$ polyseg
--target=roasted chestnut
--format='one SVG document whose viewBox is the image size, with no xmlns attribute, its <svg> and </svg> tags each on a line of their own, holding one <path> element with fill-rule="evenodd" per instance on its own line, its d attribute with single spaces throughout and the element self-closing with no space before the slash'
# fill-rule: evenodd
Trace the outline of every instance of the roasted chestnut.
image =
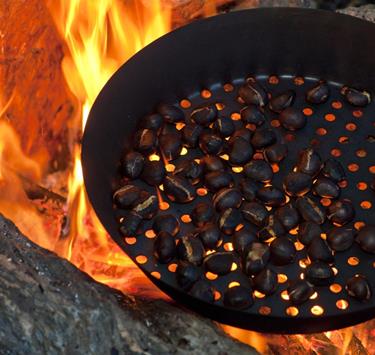
<svg viewBox="0 0 375 355">
<path fill-rule="evenodd" d="M 237 137 L 237 138 L 231 141 L 230 140 L 228 152 L 229 160 L 230 164 L 235 165 L 233 166 L 243 165 L 250 161 L 252 159 L 253 155 L 253 149 L 250 143 L 246 140 L 241 137 Z"/>
<path fill-rule="evenodd" d="M 242 195 L 247 201 L 254 201 L 256 197 L 256 194 L 260 187 L 259 186 L 257 183 L 250 179 L 243 178 L 245 179 L 242 179 L 239 185 Z"/>
<path fill-rule="evenodd" d="M 207 270 L 215 274 L 220 275 L 224 275 L 230 272 L 231 271 L 232 263 L 234 262 L 234 258 L 232 253 L 230 252 L 215 252 L 208 255 L 204 258 L 204 265 Z"/>
<path fill-rule="evenodd" d="M 354 241 L 355 237 L 355 232 L 353 228 L 341 227 L 337 228 L 333 228 L 328 234 L 327 237 L 327 241 L 332 249 L 336 251 L 343 251 L 349 249 L 352 245 Z"/>
<path fill-rule="evenodd" d="M 242 121 L 243 121 L 248 124 L 253 124 L 257 126 L 261 126 L 265 121 L 265 117 L 263 112 L 262 112 L 260 108 L 254 105 L 251 105 L 244 107 L 240 112 L 241 117 Z"/>
<path fill-rule="evenodd" d="M 139 228 L 142 221 L 142 216 L 141 216 L 135 212 L 131 211 L 129 212 L 128 212 L 124 215 L 120 225 L 120 230 L 121 234 L 125 237 L 132 237 L 136 236 Z"/>
<path fill-rule="evenodd" d="M 306 148 L 308 149 L 305 149 L 300 152 L 298 161 L 296 166 L 298 171 L 307 174 L 311 176 L 314 176 L 318 174 L 321 169 L 322 165 L 321 159 L 318 153 L 316 152 L 311 148 Z"/>
<path fill-rule="evenodd" d="M 275 238 L 270 245 L 271 259 L 274 264 L 279 265 L 286 265 L 292 263 L 294 260 L 297 252 L 294 244 L 289 237 L 281 236 L 282 237 Z"/>
<path fill-rule="evenodd" d="M 307 249 L 307 253 L 309 257 L 312 261 L 317 261 L 317 260 L 326 262 L 327 263 L 331 263 L 334 261 L 334 257 L 332 251 L 328 245 L 326 241 L 321 238 L 314 238 L 310 243 Z"/>
<path fill-rule="evenodd" d="M 268 268 L 265 268 L 256 275 L 253 280 L 254 284 L 254 288 L 258 291 L 266 295 L 270 295 L 274 293 L 277 289 L 278 286 L 277 275 L 274 271 Z"/>
<path fill-rule="evenodd" d="M 221 137 L 213 131 L 208 130 L 202 132 L 199 138 L 199 146 L 203 153 L 216 155 L 220 153 L 223 147 L 223 141 Z"/>
<path fill-rule="evenodd" d="M 203 130 L 202 126 L 192 123 L 188 123 L 190 124 L 185 125 L 182 130 L 182 136 L 184 145 L 188 147 L 189 148 L 193 148 L 197 147 L 200 135 L 202 134 Z"/>
<path fill-rule="evenodd" d="M 181 137 L 180 133 L 168 133 L 170 134 L 166 134 L 159 136 L 159 146 L 162 153 L 164 157 L 167 161 L 169 161 L 177 159 L 180 155 L 180 153 L 182 148 L 181 141 Z"/>
<path fill-rule="evenodd" d="M 299 214 L 297 210 L 293 205 L 292 203 L 289 203 L 284 206 L 278 208 L 275 212 L 275 217 L 280 221 L 287 231 L 288 231 L 297 227 L 299 223 L 300 219 Z"/>
<path fill-rule="evenodd" d="M 327 216 L 328 218 L 331 222 L 341 226 L 346 224 L 350 222 L 354 219 L 355 215 L 355 211 L 351 201 L 347 200 L 337 200 L 339 201 L 334 201 L 328 208 L 327 212 Z"/>
<path fill-rule="evenodd" d="M 113 196 L 113 199 L 117 206 L 120 208 L 126 209 L 131 207 L 137 200 L 140 196 L 141 191 L 140 188 L 134 185 L 125 185 L 116 191 Z"/>
<path fill-rule="evenodd" d="M 290 172 L 284 179 L 283 183 L 283 187 L 286 193 L 291 196 L 302 196 L 304 195 L 310 191 L 312 186 L 312 181 L 311 176 L 301 172 Z"/>
<path fill-rule="evenodd" d="M 307 281 L 298 279 L 292 282 L 291 282 L 287 290 L 289 298 L 292 304 L 299 305 L 309 300 L 309 299 L 314 293 L 314 286 Z"/>
<path fill-rule="evenodd" d="M 307 121 L 306 118 L 301 111 L 297 109 L 292 107 L 289 107 L 284 110 L 280 113 L 279 120 L 280 122 L 284 128 L 290 131 L 294 131 L 299 130 L 305 127 Z"/>
<path fill-rule="evenodd" d="M 164 215 L 158 215 L 154 220 L 152 228 L 155 233 L 158 234 L 162 232 L 166 232 L 172 235 L 172 236 L 176 236 L 178 233 L 180 229 L 180 224 L 177 218 L 174 216 L 170 214 L 166 214 Z"/>
<path fill-rule="evenodd" d="M 313 104 L 320 104 L 325 103 L 328 99 L 330 92 L 329 86 L 328 86 L 326 82 L 322 81 L 321 81 L 306 92 L 306 101 Z"/>
<path fill-rule="evenodd" d="M 257 239 L 256 234 L 248 229 L 248 228 L 245 227 L 240 230 L 235 232 L 233 236 L 232 237 L 232 241 L 234 249 L 238 254 L 243 255 L 248 249 L 253 242 L 257 241 Z"/>
<path fill-rule="evenodd" d="M 164 190 L 167 195 L 169 199 L 178 203 L 186 203 L 192 201 L 196 196 L 196 191 L 189 181 L 179 176 L 175 176 L 167 175 L 163 182 Z"/>
<path fill-rule="evenodd" d="M 375 254 L 375 226 L 371 225 L 366 225 L 368 226 L 363 227 L 358 233 L 356 240 L 359 244 L 362 250 L 369 253 L 374 254 Z"/>
<path fill-rule="evenodd" d="M 200 160 L 200 164 L 201 164 L 205 173 L 210 172 L 224 170 L 224 164 L 222 160 L 219 157 L 215 156 L 211 156 L 209 155 L 204 157 Z"/>
<path fill-rule="evenodd" d="M 156 186 L 161 184 L 165 176 L 166 172 L 164 163 L 161 160 L 157 161 L 152 161 L 146 160 L 144 164 L 144 167 L 140 177 L 143 181 L 152 186 Z"/>
<path fill-rule="evenodd" d="M 314 194 L 324 198 L 334 199 L 339 197 L 340 193 L 340 188 L 336 183 L 329 179 L 324 177 L 320 177 L 314 182 L 313 189 Z"/>
<path fill-rule="evenodd" d="M 313 239 L 322 237 L 321 236 L 322 232 L 321 226 L 313 222 L 304 222 L 299 225 L 298 234 L 298 239 L 303 245 L 307 246 L 311 243 Z"/>
<path fill-rule="evenodd" d="M 277 113 L 281 113 L 283 110 L 292 105 L 295 97 L 295 92 L 292 90 L 287 90 L 287 91 L 281 94 L 274 96 L 269 102 L 269 109 Z"/>
<path fill-rule="evenodd" d="M 172 123 L 182 122 L 185 121 L 185 117 L 183 111 L 177 107 L 169 104 L 163 103 L 162 103 L 157 106 L 157 111 L 163 118 L 165 122 Z"/>
<path fill-rule="evenodd" d="M 134 139 L 134 149 L 140 152 L 145 153 L 151 153 L 155 148 L 157 140 L 157 137 L 155 131 L 148 129 L 140 129 L 135 132 Z"/>
<path fill-rule="evenodd" d="M 271 167 L 266 161 L 262 160 L 252 160 L 244 166 L 244 172 L 247 177 L 253 179 L 254 181 L 261 182 L 268 182 L 272 180 L 273 176 L 273 172 Z"/>
<path fill-rule="evenodd" d="M 121 166 L 121 171 L 125 176 L 130 178 L 132 179 L 136 179 L 141 173 L 143 169 L 145 159 L 143 155 L 141 153 L 132 151 L 126 154 L 123 159 Z"/>
<path fill-rule="evenodd" d="M 144 128 L 154 130 L 156 131 L 162 126 L 163 122 L 163 118 L 161 115 L 157 113 L 152 113 L 154 114 L 149 114 L 145 116 L 141 119 L 139 120 L 138 125 L 140 128 Z"/>
<path fill-rule="evenodd" d="M 354 106 L 362 107 L 366 106 L 371 103 L 371 95 L 368 91 L 364 90 L 354 89 L 356 88 L 343 87 L 341 91 L 341 92 L 345 97 L 347 102 Z"/>
<path fill-rule="evenodd" d="M 218 222 L 220 230 L 224 233 L 224 234 L 229 235 L 233 234 L 237 226 L 241 223 L 242 219 L 242 218 L 241 214 L 239 210 L 234 208 L 229 208 L 222 211 L 221 211 Z"/>
<path fill-rule="evenodd" d="M 300 197 L 297 199 L 296 206 L 297 210 L 305 221 L 313 222 L 320 225 L 324 223 L 326 219 L 325 211 L 322 205 L 318 202 L 316 202 L 312 199 L 308 197 Z"/>
<path fill-rule="evenodd" d="M 215 120 L 217 116 L 218 111 L 215 105 L 214 104 L 199 108 L 196 109 L 192 112 L 190 117 L 192 121 L 202 126 L 207 126 Z"/>
<path fill-rule="evenodd" d="M 225 171 L 213 171 L 206 174 L 204 179 L 206 187 L 210 190 L 212 191 L 216 191 L 225 187 L 229 187 L 233 185 L 233 176 L 229 173 Z"/>
<path fill-rule="evenodd" d="M 253 242 L 248 248 L 244 255 L 243 262 L 243 269 L 246 274 L 250 275 L 254 275 L 258 273 L 263 270 L 266 266 L 270 258 L 270 251 L 268 245 L 257 242 Z"/>
<path fill-rule="evenodd" d="M 331 158 L 326 161 L 325 162 L 321 171 L 322 174 L 326 177 L 334 181 L 335 182 L 339 182 L 345 179 L 346 176 L 345 171 L 340 162 L 335 159 Z"/>
<path fill-rule="evenodd" d="M 167 263 L 171 261 L 175 257 L 176 253 L 176 249 L 175 238 L 170 233 L 163 231 L 159 232 L 155 239 L 154 246 L 154 254 L 157 260 L 161 263 Z"/>
<path fill-rule="evenodd" d="M 241 99 L 247 104 L 249 105 L 250 104 L 260 106 L 264 106 L 267 104 L 268 100 L 267 94 L 263 87 L 257 82 L 251 82 L 249 81 L 243 85 L 239 88 L 238 94 Z"/>
<path fill-rule="evenodd" d="M 189 235 L 183 237 L 178 241 L 177 248 L 177 252 L 180 259 L 187 261 L 195 265 L 200 265 L 203 259 L 205 251 L 202 243 L 199 238 L 194 237 Z"/>
<path fill-rule="evenodd" d="M 198 280 L 193 286 L 190 291 L 190 294 L 194 297 L 210 303 L 214 302 L 214 290 L 209 282 L 204 280 Z"/>
<path fill-rule="evenodd" d="M 278 238 L 284 235 L 285 235 L 286 231 L 285 229 L 279 220 L 273 215 L 269 215 L 266 220 L 264 224 L 264 227 L 260 229 L 257 233 L 258 238 L 262 241 L 267 241 L 274 238 Z"/>
<path fill-rule="evenodd" d="M 350 296 L 355 298 L 360 301 L 369 301 L 372 295 L 371 289 L 369 283 L 365 277 L 361 275 L 355 275 L 347 281 L 346 286 L 345 288 Z"/>
<path fill-rule="evenodd" d="M 219 211 L 229 208 L 234 207 L 232 208 L 237 208 L 241 205 L 242 199 L 242 198 L 241 194 L 239 190 L 235 188 L 224 188 L 220 190 L 213 196 L 213 204 L 215 208 Z"/>
<path fill-rule="evenodd" d="M 216 223 L 206 223 L 206 224 L 202 226 L 199 230 L 198 235 L 202 242 L 205 248 L 205 249 L 210 250 L 215 249 L 219 244 L 221 240 L 221 233 Z"/>
<path fill-rule="evenodd" d="M 258 128 L 254 133 L 250 141 L 254 148 L 257 149 L 261 149 L 272 145 L 276 142 L 277 138 L 277 137 L 273 129 L 267 128 Z"/>
<path fill-rule="evenodd" d="M 287 156 L 288 152 L 288 148 L 286 144 L 280 143 L 276 143 L 270 146 L 269 146 L 264 149 L 264 155 L 266 160 L 271 163 L 279 163 Z"/>
<path fill-rule="evenodd" d="M 313 262 L 307 266 L 305 274 L 306 278 L 307 281 L 316 286 L 326 286 L 331 285 L 333 281 L 335 276 L 333 271 L 332 269 L 328 264 L 321 261 L 315 261 Z"/>
<path fill-rule="evenodd" d="M 233 121 L 231 118 L 227 117 L 219 117 L 214 123 L 213 128 L 223 137 L 228 137 L 232 135 L 235 130 L 235 126 Z"/>
<path fill-rule="evenodd" d="M 158 201 L 157 196 L 149 194 L 148 192 L 144 191 L 143 191 L 140 196 L 138 200 L 133 204 L 133 211 L 144 219 L 149 219 L 153 218 L 158 211 Z"/>
<path fill-rule="evenodd" d="M 201 227 L 212 220 L 214 216 L 214 210 L 211 204 L 203 202 L 199 202 L 194 208 L 191 213 L 191 218 L 193 222 L 197 227 Z"/>
<path fill-rule="evenodd" d="M 261 204 L 257 202 L 248 202 L 246 201 L 242 203 L 241 207 L 241 211 L 244 219 L 248 221 L 257 226 L 263 226 L 269 214 L 266 208 Z"/>
<path fill-rule="evenodd" d="M 228 289 L 224 294 L 224 305 L 229 308 L 232 308 L 242 310 L 249 308 L 254 302 L 253 299 L 251 289 L 238 285 L 240 286 L 235 286 Z"/>
<path fill-rule="evenodd" d="M 280 206 L 284 204 L 286 199 L 284 193 L 279 189 L 273 186 L 264 186 L 259 189 L 256 194 L 258 200 L 262 202 L 264 205 L 272 207 L 276 207 Z"/>
<path fill-rule="evenodd" d="M 201 276 L 201 272 L 200 268 L 193 264 L 187 261 L 182 260 L 184 261 L 179 261 L 179 262 L 176 269 L 176 279 L 179 286 L 186 291 L 190 290 L 191 288 L 194 284 L 200 277 Z"/>
</svg>

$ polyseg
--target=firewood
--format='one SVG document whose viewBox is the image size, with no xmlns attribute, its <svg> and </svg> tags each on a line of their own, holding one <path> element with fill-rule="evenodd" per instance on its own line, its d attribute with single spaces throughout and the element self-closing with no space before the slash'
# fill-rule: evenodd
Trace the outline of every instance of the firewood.
<svg viewBox="0 0 375 355">
<path fill-rule="evenodd" d="M 7 354 L 172 354 L 230 354 L 256 354 L 255 349 L 234 340 L 221 331 L 214 322 L 162 300 L 149 300 L 134 296 L 125 295 L 94 280 L 67 261 L 33 243 L 20 233 L 13 223 L 0 214 L 0 354 Z"/>
</svg>

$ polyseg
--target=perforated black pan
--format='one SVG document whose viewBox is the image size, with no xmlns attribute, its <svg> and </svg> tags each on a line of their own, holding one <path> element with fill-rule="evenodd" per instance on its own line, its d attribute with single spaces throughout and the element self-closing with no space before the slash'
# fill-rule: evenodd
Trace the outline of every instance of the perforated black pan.
<svg viewBox="0 0 375 355">
<path fill-rule="evenodd" d="M 285 163 L 281 164 L 276 183 L 291 169 L 299 151 L 312 143 L 322 157 L 329 158 L 332 154 L 340 156 L 340 161 L 345 167 L 352 166 L 347 172 L 348 185 L 343 191 L 343 196 L 351 199 L 357 211 L 355 222 L 374 223 L 374 209 L 360 207 L 363 201 L 375 205 L 375 193 L 369 189 L 358 190 L 358 182 L 365 182 L 368 187 L 373 179 L 374 160 L 375 108 L 374 103 L 360 110 L 344 105 L 340 109 L 331 104 L 335 101 L 344 102 L 339 90 L 343 84 L 375 92 L 375 25 L 347 16 L 323 11 L 279 8 L 244 11 L 222 15 L 199 21 L 172 32 L 154 42 L 135 55 L 118 70 L 101 91 L 91 111 L 83 138 L 82 160 L 86 188 L 91 202 L 101 221 L 113 239 L 139 266 L 158 287 L 183 305 L 217 321 L 244 328 L 267 332 L 290 333 L 307 333 L 344 327 L 370 319 L 375 316 L 375 296 L 363 303 L 349 297 L 344 288 L 347 278 L 356 274 L 364 274 L 375 291 L 374 255 L 364 253 L 356 244 L 349 250 L 335 255 L 335 266 L 338 271 L 334 282 L 341 286 L 332 291 L 327 287 L 319 289 L 316 297 L 298 307 L 298 314 L 288 311 L 289 302 L 281 297 L 288 283 L 280 283 L 276 293 L 266 298 L 256 298 L 253 306 L 243 311 L 225 308 L 222 297 L 209 304 L 179 289 L 172 266 L 157 263 L 153 257 L 153 240 L 143 235 L 138 236 L 135 244 L 128 244 L 120 233 L 113 206 L 112 197 L 118 176 L 118 164 L 125 147 L 131 143 L 137 120 L 152 111 L 159 102 L 178 103 L 183 99 L 189 99 L 192 108 L 184 109 L 187 118 L 193 108 L 205 102 L 224 103 L 224 109 L 219 114 L 229 116 L 240 111 L 241 105 L 236 99 L 238 88 L 248 76 L 256 77 L 271 93 L 293 88 L 298 95 L 294 107 L 310 108 L 312 112 L 307 127 L 288 138 L 290 155 Z M 316 107 L 305 102 L 304 93 L 319 79 L 327 80 L 331 88 L 331 97 L 327 103 Z M 221 296 L 231 281 L 247 282 L 242 274 L 234 272 L 211 281 Z M 287 267 L 274 267 L 275 272 L 286 274 L 289 279 L 296 278 L 303 270 L 297 262 Z M 172 213 L 178 216 L 191 212 L 192 205 L 172 205 Z M 202 90 L 210 90 L 210 98 L 201 97 Z M 278 77 L 277 84 L 268 78 L 271 74 Z M 303 259 L 305 255 L 302 249 L 296 259 Z M 335 116 L 334 120 L 325 118 L 327 113 Z M 138 258 L 139 254 L 147 257 L 146 262 Z M 229 83 L 234 87 L 229 90 L 224 85 Z M 350 257 L 356 258 L 354 264 L 348 261 Z M 269 121 L 277 117 L 269 113 Z M 295 80 L 300 76 L 305 80 Z"/>
</svg>

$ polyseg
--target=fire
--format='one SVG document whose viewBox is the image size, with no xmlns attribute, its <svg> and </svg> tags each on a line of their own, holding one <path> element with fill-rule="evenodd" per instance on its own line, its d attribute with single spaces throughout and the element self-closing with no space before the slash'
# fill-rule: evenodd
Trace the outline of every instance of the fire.
<svg viewBox="0 0 375 355">
<path fill-rule="evenodd" d="M 81 136 L 85 126 L 89 111 L 96 97 L 111 75 L 128 59 L 145 46 L 170 30 L 170 13 L 168 8 L 162 8 L 160 1 L 140 2 L 126 2 L 115 0 L 82 0 L 56 1 L 46 1 L 60 33 L 64 37 L 69 50 L 63 61 L 63 71 L 70 89 L 79 100 L 82 109 L 76 125 L 77 135 Z M 85 192 L 82 172 L 80 143 L 78 140 L 74 149 L 74 168 L 69 178 L 67 206 L 68 226 L 56 246 L 55 250 L 97 280 L 123 290 L 131 288 L 129 277 L 139 277 L 140 273 L 129 258 L 113 243 L 96 217 L 89 203 Z M 156 290 L 143 281 L 143 287 L 150 288 L 150 292 Z"/>
</svg>

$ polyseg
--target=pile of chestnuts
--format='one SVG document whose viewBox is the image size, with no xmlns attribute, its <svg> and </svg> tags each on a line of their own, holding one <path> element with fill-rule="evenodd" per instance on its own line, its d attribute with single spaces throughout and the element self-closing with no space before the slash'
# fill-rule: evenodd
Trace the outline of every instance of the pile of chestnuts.
<svg viewBox="0 0 375 355">
<path fill-rule="evenodd" d="M 294 106 L 296 94 L 293 90 L 271 95 L 256 80 L 248 80 L 238 90 L 238 100 L 243 106 L 240 112 L 240 119 L 235 120 L 222 114 L 214 102 L 192 109 L 189 116 L 179 107 L 163 103 L 157 106 L 156 111 L 140 119 L 134 132 L 132 148 L 124 154 L 120 165 L 121 185 L 114 193 L 113 199 L 120 226 L 120 231 L 125 238 L 138 236 L 151 228 L 155 235 L 153 247 L 155 262 L 162 264 L 177 263 L 175 274 L 178 286 L 193 296 L 209 302 L 215 302 L 214 284 L 205 277 L 207 272 L 220 277 L 232 272 L 245 274 L 248 283 L 229 287 L 222 296 L 222 303 L 228 308 L 247 309 L 254 303 L 253 290 L 268 297 L 280 289 L 276 270 L 304 259 L 306 268 L 301 269 L 302 277 L 288 281 L 287 291 L 290 304 L 299 305 L 307 301 L 319 288 L 331 285 L 335 279 L 335 259 L 338 254 L 349 249 L 356 243 L 364 252 L 375 255 L 375 226 L 368 225 L 357 231 L 353 226 L 356 212 L 351 200 L 342 196 L 341 184 L 346 178 L 345 170 L 338 159 L 321 156 L 313 147 L 307 146 L 300 152 L 290 171 L 285 172 L 283 164 L 292 146 L 284 138 L 286 132 L 303 131 L 309 121 L 301 109 Z M 364 275 L 351 275 L 344 286 L 348 295 L 361 302 L 369 301 L 372 294 L 370 284 Z M 325 104 L 330 96 L 330 86 L 321 80 L 309 88 L 305 95 L 305 101 L 311 105 Z M 363 107 L 370 103 L 372 96 L 366 91 L 343 87 L 341 92 L 348 105 Z M 188 228 L 180 219 L 177 207 L 182 204 L 190 207 Z M 281 184 L 274 183 L 275 166 L 284 170 L 285 176 Z M 278 117 L 279 127 L 271 126 L 269 112 Z M 161 197 L 171 207 L 166 210 L 159 209 Z M 184 150 L 194 154 L 181 156 Z M 228 242 L 232 248 L 223 248 Z M 323 200 L 330 202 L 322 205 Z"/>
</svg>

